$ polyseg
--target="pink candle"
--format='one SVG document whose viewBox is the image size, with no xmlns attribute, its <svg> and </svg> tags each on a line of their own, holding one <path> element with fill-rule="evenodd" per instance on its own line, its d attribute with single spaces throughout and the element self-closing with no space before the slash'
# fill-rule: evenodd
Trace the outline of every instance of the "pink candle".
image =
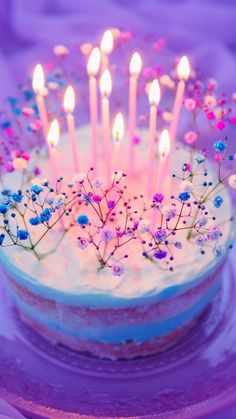
<svg viewBox="0 0 236 419">
<path fill-rule="evenodd" d="M 53 183 L 56 184 L 58 177 L 56 161 L 56 149 L 59 139 L 60 132 L 59 125 L 57 119 L 54 119 L 51 123 L 49 129 L 47 137 L 49 153 L 50 163 L 50 173 L 53 180 Z"/>
<path fill-rule="evenodd" d="M 109 70 L 105 70 L 100 80 L 100 88 L 102 99 L 102 131 L 103 151 L 103 155 L 107 180 L 108 184 L 110 182 L 111 174 L 111 144 L 110 121 L 109 97 L 112 89 L 112 82 Z"/>
<path fill-rule="evenodd" d="M 190 68 L 187 56 L 183 56 L 180 60 L 180 61 L 177 68 L 177 73 L 180 80 L 178 83 L 177 88 L 174 104 L 172 115 L 172 120 L 170 128 L 170 137 L 172 146 L 173 146 L 175 141 L 179 120 L 182 103 L 184 95 L 185 87 L 185 80 L 187 80 L 189 76 L 190 72 Z M 174 150 L 174 147 L 172 147 L 172 150 Z"/>
<path fill-rule="evenodd" d="M 157 181 L 156 191 L 159 193 L 163 193 L 168 194 L 168 192 L 165 186 L 166 186 L 165 181 L 169 178 L 168 163 L 168 155 L 170 151 L 170 140 L 169 133 L 167 129 L 164 129 L 161 134 L 159 144 L 159 160 L 158 164 Z"/>
<path fill-rule="evenodd" d="M 75 96 L 74 91 L 72 86 L 68 86 L 65 92 L 64 99 L 64 109 L 67 114 L 66 116 L 68 129 L 71 145 L 73 168 L 74 173 L 78 173 L 79 169 L 78 151 L 77 146 L 77 137 L 75 127 L 74 117 L 72 113 L 75 107 Z"/>
<path fill-rule="evenodd" d="M 107 68 L 108 70 L 109 64 L 109 59 L 108 57 L 111 52 L 112 52 L 114 44 L 114 39 L 111 30 L 106 30 L 103 35 L 101 41 L 100 45 L 101 55 L 101 73 L 102 75 Z"/>
<path fill-rule="evenodd" d="M 123 115 L 120 113 L 118 113 L 115 118 L 112 132 L 114 141 L 114 171 L 116 171 L 121 170 L 120 164 L 121 166 L 120 157 L 120 142 L 124 135 L 124 122 Z"/>
<path fill-rule="evenodd" d="M 149 197 L 153 191 L 153 184 L 155 168 L 155 144 L 156 130 L 157 112 L 156 108 L 160 100 L 160 90 L 159 83 L 156 78 L 151 84 L 149 92 L 150 113 L 149 132 L 149 136 L 148 159 L 148 166 L 147 171 L 148 175 L 147 182 L 147 186 Z"/>
<path fill-rule="evenodd" d="M 45 87 L 44 74 L 42 66 L 39 64 L 37 64 L 34 70 L 33 77 L 32 85 L 33 89 L 36 94 L 36 101 L 38 108 L 44 136 L 45 141 L 46 141 L 48 132 L 49 125 L 44 101 L 43 92 Z"/>
<path fill-rule="evenodd" d="M 129 150 L 129 171 L 130 175 L 134 175 L 135 163 L 135 146 L 133 141 L 136 130 L 136 120 L 137 98 L 137 80 L 142 68 L 142 63 L 140 55 L 136 51 L 132 57 L 130 63 L 130 69 L 129 92 Z"/>
<path fill-rule="evenodd" d="M 89 75 L 89 93 L 90 115 L 90 119 L 92 138 L 92 164 L 94 169 L 94 173 L 98 172 L 97 171 L 97 162 L 98 158 L 97 154 L 98 132 L 98 115 L 97 92 L 97 81 L 95 77 L 99 70 L 100 64 L 101 56 L 99 48 L 94 48 L 91 53 L 88 62 L 87 66 L 87 70 Z"/>
</svg>

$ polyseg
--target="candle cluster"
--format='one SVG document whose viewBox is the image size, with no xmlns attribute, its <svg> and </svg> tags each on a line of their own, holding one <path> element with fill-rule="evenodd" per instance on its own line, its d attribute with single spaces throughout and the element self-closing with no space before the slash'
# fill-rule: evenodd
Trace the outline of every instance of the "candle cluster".
<svg viewBox="0 0 236 419">
<path fill-rule="evenodd" d="M 99 155 L 98 151 L 99 143 L 98 104 L 97 77 L 100 69 L 99 85 L 101 96 L 101 117 L 102 157 L 105 163 L 106 178 L 108 183 L 114 170 L 122 169 L 119 157 L 120 151 L 120 142 L 124 134 L 124 117 L 120 111 L 114 118 L 113 131 L 110 126 L 110 97 L 112 90 L 112 81 L 108 57 L 114 46 L 112 31 L 107 30 L 102 37 L 100 48 L 96 47 L 92 49 L 87 64 L 87 70 L 89 78 L 89 98 L 92 147 L 90 161 L 96 174 Z M 149 86 L 148 99 L 150 107 L 148 155 L 146 164 L 147 172 L 147 189 L 150 197 L 158 184 L 160 188 L 161 179 L 169 175 L 169 167 L 172 156 L 176 134 L 185 88 L 185 82 L 190 74 L 190 68 L 187 56 L 183 56 L 180 60 L 177 69 L 179 81 L 176 94 L 170 127 L 164 130 L 163 135 L 165 139 L 159 142 L 159 166 L 156 174 L 156 157 L 157 107 L 161 99 L 161 92 L 158 79 L 154 79 Z M 131 58 L 129 68 L 130 75 L 129 86 L 128 145 L 129 160 L 128 165 L 125 169 L 129 176 L 135 176 L 136 161 L 134 140 L 137 130 L 137 92 L 138 80 L 142 67 L 142 60 L 138 52 L 134 52 Z M 51 156 L 53 152 L 51 148 L 56 146 L 48 139 L 49 127 L 43 96 L 45 86 L 42 66 L 38 63 L 34 72 L 32 85 L 35 93 L 44 135 L 48 142 L 52 174 L 55 181 L 55 159 Z M 63 105 L 66 115 L 68 130 L 71 143 L 73 166 L 74 173 L 78 172 L 79 162 L 76 133 L 73 113 L 75 106 L 75 95 L 73 87 L 69 85 L 65 92 Z M 113 146 L 111 140 L 113 136 Z M 57 138 L 54 143 L 58 142 Z"/>
</svg>

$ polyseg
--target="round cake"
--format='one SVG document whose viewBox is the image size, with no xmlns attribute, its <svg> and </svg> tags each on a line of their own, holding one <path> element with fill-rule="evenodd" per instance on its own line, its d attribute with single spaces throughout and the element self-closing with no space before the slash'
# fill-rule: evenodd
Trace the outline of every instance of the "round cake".
<svg viewBox="0 0 236 419">
<path fill-rule="evenodd" d="M 46 257 L 38 258 L 25 247 L 9 246 L 7 240 L 0 250 L 0 259 L 8 279 L 8 286 L 21 318 L 37 332 L 55 344 L 59 344 L 73 350 L 111 359 L 127 359 L 158 353 L 173 345 L 195 325 L 220 288 L 222 273 L 228 250 L 231 246 L 233 237 L 231 200 L 227 190 L 221 184 L 213 191 L 206 208 L 195 201 L 191 216 L 189 200 L 195 196 L 201 196 L 207 184 L 214 184 L 217 177 L 213 167 L 203 168 L 205 183 L 196 176 L 191 182 L 183 180 L 178 184 L 175 179 L 181 178 L 183 171 L 189 170 L 187 161 L 191 163 L 194 172 L 193 153 L 186 148 L 176 147 L 171 169 L 174 177 L 165 181 L 172 193 L 164 199 L 159 190 L 153 191 L 151 202 L 152 216 L 145 203 L 146 171 L 144 163 L 148 138 L 146 129 L 140 131 L 141 144 L 137 148 L 137 165 L 135 177 L 124 177 L 125 188 L 121 190 L 127 195 L 123 202 L 123 212 L 109 213 L 111 217 L 109 226 L 119 223 L 131 201 L 135 200 L 133 215 L 128 217 L 133 226 L 128 232 L 124 254 L 119 255 L 123 262 L 113 262 L 110 270 L 104 263 L 99 265 L 94 247 L 84 235 L 89 233 L 92 242 L 93 236 L 87 224 L 88 211 L 91 205 L 96 209 L 100 199 L 96 193 L 91 200 L 81 192 L 84 180 L 82 174 L 87 173 L 89 165 L 90 127 L 84 126 L 77 131 L 78 145 L 81 172 L 71 184 L 72 175 L 68 134 L 63 134 L 57 149 L 58 173 L 63 175 L 65 184 L 69 184 L 71 193 L 87 201 L 81 212 L 79 205 L 76 209 L 76 224 L 67 231 L 67 225 L 74 224 L 73 210 L 67 212 L 65 220 L 57 223 L 57 228 L 49 230 L 45 239 L 39 245 L 39 254 L 48 253 Z M 49 171 L 47 156 L 37 150 L 32 150 L 32 158 L 41 169 L 40 179 L 48 179 Z M 17 171 L 4 176 L 4 188 L 16 191 L 20 188 L 21 177 Z M 116 239 L 103 229 L 102 234 L 107 248 L 112 240 L 122 240 L 122 230 L 116 228 Z M 148 249 L 153 246 L 145 236 L 152 228 L 154 232 L 153 240 L 163 247 L 151 254 Z M 40 195 L 40 181 L 30 178 L 28 182 L 28 190 L 34 186 L 35 202 Z M 37 242 L 37 237 L 42 235 L 44 226 L 41 219 L 41 225 L 33 225 L 31 239 Z M 96 175 L 91 174 L 93 187 L 101 188 Z M 171 232 L 167 238 L 163 226 L 163 217 Z M 224 210 L 219 210 L 219 191 Z M 120 169 L 126 171 L 125 156 Z M 137 222 L 135 211 L 143 211 Z M 8 225 L 16 222 L 9 215 Z M 140 240 L 130 240 L 136 233 Z M 164 250 L 164 246 L 171 249 L 170 255 Z M 103 172 L 103 162 L 97 171 Z M 28 213 L 27 222 L 33 218 Z M 57 210 L 63 212 L 63 205 Z M 194 230 L 190 228 L 193 219 Z M 176 213 L 180 214 L 177 223 Z M 89 214 L 89 219 L 96 223 Z M 30 239 L 26 236 L 24 243 Z M 200 163 L 197 157 L 197 168 Z M 178 197 L 173 203 L 174 196 Z"/>
</svg>

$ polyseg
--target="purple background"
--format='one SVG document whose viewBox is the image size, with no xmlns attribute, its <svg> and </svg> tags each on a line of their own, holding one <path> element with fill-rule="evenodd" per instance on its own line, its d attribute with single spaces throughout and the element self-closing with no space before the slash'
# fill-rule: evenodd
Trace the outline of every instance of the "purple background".
<svg viewBox="0 0 236 419">
<path fill-rule="evenodd" d="M 206 77 L 216 78 L 220 85 L 221 89 L 229 93 L 236 91 L 236 0 L 230 0 L 128 0 L 25 0 L 0 0 L 0 74 L 1 78 L 0 101 L 4 100 L 6 96 L 15 92 L 19 83 L 24 81 L 31 72 L 35 63 L 50 55 L 54 45 L 60 43 L 69 47 L 86 41 L 93 42 L 98 40 L 106 27 L 117 26 L 125 30 L 130 30 L 139 36 L 151 35 L 155 38 L 166 38 L 168 42 L 166 54 L 172 58 L 184 53 L 189 55 L 193 64 L 201 69 Z M 12 417 L 20 417 L 8 410 L 0 399 L 0 415 L 8 414 Z M 236 413 L 226 411 L 222 417 L 233 418 Z"/>
</svg>

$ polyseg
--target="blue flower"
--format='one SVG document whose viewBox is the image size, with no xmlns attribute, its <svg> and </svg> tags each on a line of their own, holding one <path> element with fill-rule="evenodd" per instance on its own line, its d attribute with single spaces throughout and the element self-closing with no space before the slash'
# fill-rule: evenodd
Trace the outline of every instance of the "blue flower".
<svg viewBox="0 0 236 419">
<path fill-rule="evenodd" d="M 189 192 L 181 192 L 178 197 L 180 200 L 184 202 L 189 200 L 191 196 Z"/>
<path fill-rule="evenodd" d="M 29 236 L 29 235 L 28 231 L 21 229 L 17 231 L 17 238 L 20 240 L 27 240 Z"/>
<path fill-rule="evenodd" d="M 214 202 L 213 200 L 215 208 L 220 208 L 221 206 L 224 201 L 224 200 L 221 196 L 217 196 L 214 198 Z"/>
<path fill-rule="evenodd" d="M 79 215 L 77 218 L 77 223 L 82 226 L 88 225 L 89 221 L 89 220 L 88 216 L 83 214 L 84 215 Z"/>
<path fill-rule="evenodd" d="M 0 234 L 0 245 L 1 247 L 5 238 L 5 235 L 4 234 Z"/>
<path fill-rule="evenodd" d="M 40 221 L 43 222 L 48 222 L 51 218 L 52 216 L 50 208 L 45 208 L 40 214 Z"/>
<path fill-rule="evenodd" d="M 36 216 L 35 217 L 31 217 L 29 220 L 29 223 L 34 226 L 37 225 L 39 225 L 41 222 L 40 217 Z"/>
<path fill-rule="evenodd" d="M 225 252 L 225 247 L 220 245 L 218 246 L 216 246 L 213 250 L 215 257 L 219 258 L 219 257 L 223 256 L 223 255 Z"/>
<path fill-rule="evenodd" d="M 224 152 L 227 147 L 226 143 L 222 141 L 217 141 L 214 143 L 214 147 L 215 151 L 220 153 Z"/>
<path fill-rule="evenodd" d="M 154 253 L 154 257 L 157 259 L 161 259 L 160 260 L 165 258 L 167 255 L 167 251 L 159 249 Z"/>
<path fill-rule="evenodd" d="M 43 188 L 36 184 L 31 187 L 31 192 L 32 192 L 38 195 L 43 191 Z"/>
<path fill-rule="evenodd" d="M 92 193 L 90 192 L 88 193 L 83 195 L 83 198 L 86 205 L 87 203 L 87 205 L 91 203 L 92 201 Z"/>
<path fill-rule="evenodd" d="M 5 189 L 1 191 L 1 193 L 3 196 L 10 197 L 12 195 L 12 191 L 9 189 Z"/>
<path fill-rule="evenodd" d="M 23 197 L 21 191 L 17 192 L 19 193 L 13 193 L 12 198 L 15 202 L 20 203 L 22 201 Z"/>
<path fill-rule="evenodd" d="M 0 203 L 0 213 L 2 214 L 6 214 L 6 213 L 8 210 L 8 208 L 6 204 L 2 203 L 1 205 Z"/>
</svg>

